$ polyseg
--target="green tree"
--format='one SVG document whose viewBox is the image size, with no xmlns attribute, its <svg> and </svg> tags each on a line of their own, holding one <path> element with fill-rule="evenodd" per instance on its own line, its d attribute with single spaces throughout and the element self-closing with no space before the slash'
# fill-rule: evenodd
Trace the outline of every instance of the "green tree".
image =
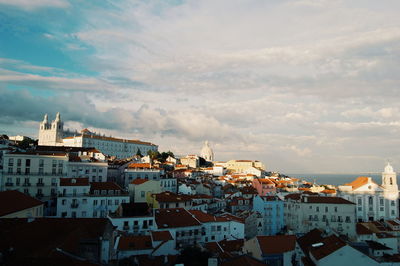
<svg viewBox="0 0 400 266">
<path fill-rule="evenodd" d="M 138 148 L 136 155 L 142 157 L 143 157 L 143 156 L 140 149 Z"/>
</svg>

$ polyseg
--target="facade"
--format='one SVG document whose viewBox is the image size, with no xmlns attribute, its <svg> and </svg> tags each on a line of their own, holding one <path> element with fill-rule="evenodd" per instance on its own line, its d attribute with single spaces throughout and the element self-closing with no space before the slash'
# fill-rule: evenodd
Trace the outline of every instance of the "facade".
<svg viewBox="0 0 400 266">
<path fill-rule="evenodd" d="M 64 218 L 92 218 L 107 217 L 108 214 L 115 211 L 121 203 L 129 202 L 129 195 L 122 190 L 117 184 L 110 182 L 89 182 L 88 178 L 60 178 L 59 193 L 57 204 L 57 216 Z"/>
<path fill-rule="evenodd" d="M 127 187 L 129 183 L 133 180 L 137 179 L 158 180 L 156 181 L 160 180 L 161 176 L 163 173 L 163 169 L 157 168 L 159 167 L 154 167 L 149 163 L 132 163 L 128 165 L 128 166 L 124 171 L 124 183 L 126 187 Z"/>
<path fill-rule="evenodd" d="M 44 209 L 44 203 L 36 199 L 18 191 L 14 190 L 9 190 L 11 191 L 6 191 L 0 192 L 0 218 L 36 218 L 43 217 Z"/>
<path fill-rule="evenodd" d="M 158 146 L 149 142 L 145 142 L 137 140 L 129 140 L 102 136 L 91 132 L 87 129 L 82 130 L 80 135 L 67 136 L 63 129 L 63 123 L 58 112 L 55 120 L 49 123 L 47 113 L 45 116 L 39 127 L 39 145 L 48 146 L 57 146 L 80 147 L 93 147 L 99 150 L 103 153 L 109 156 L 114 156 L 118 158 L 126 158 L 134 156 L 138 153 L 145 154 L 150 150 L 157 151 Z"/>
<path fill-rule="evenodd" d="M 128 187 L 130 197 L 132 202 L 138 203 L 139 202 L 147 202 L 147 198 L 151 195 L 148 194 L 159 193 L 163 192 L 162 191 L 161 182 L 156 180 L 138 179 L 136 179 L 131 181 Z"/>
<path fill-rule="evenodd" d="M 37 152 L 33 153 L 13 152 L 4 155 L 3 166 L 3 171 L 2 190 L 16 190 L 35 197 L 43 201 L 47 201 L 57 196 L 57 186 L 59 178 L 67 175 L 67 168 L 69 157 L 67 153 L 59 153 Z"/>
<path fill-rule="evenodd" d="M 157 228 L 153 211 L 150 209 L 146 203 L 122 203 L 117 209 L 114 213 L 109 214 L 109 218 L 112 223 L 117 229 L 119 231 L 134 235 L 148 235 L 152 231 L 157 229 Z"/>
<path fill-rule="evenodd" d="M 370 177 L 358 177 L 357 179 L 350 183 L 340 186 L 338 196 L 339 196 L 353 202 L 357 205 L 356 211 L 357 213 L 357 221 L 372 221 L 390 219 L 396 219 L 399 215 L 399 206 L 398 204 L 399 192 L 397 184 L 397 178 L 392 166 L 388 163 L 382 174 L 382 184 L 380 185 L 376 184 Z"/>
<path fill-rule="evenodd" d="M 158 209 L 179 208 L 190 209 L 192 206 L 192 199 L 190 196 L 183 194 L 177 194 L 170 192 L 161 192 L 163 193 L 151 194 L 147 199 L 147 203 L 153 208 Z"/>
<path fill-rule="evenodd" d="M 355 209 L 356 207 L 354 203 L 339 197 L 314 196 L 303 194 L 290 194 L 285 197 L 285 221 L 287 228 L 295 233 L 306 233 L 315 228 L 323 230 L 331 230 L 340 234 L 346 235 L 353 240 L 356 236 L 355 230 L 356 226 Z"/>
<path fill-rule="evenodd" d="M 265 170 L 265 166 L 259 161 L 245 160 L 230 160 L 225 163 L 224 166 L 229 170 L 236 173 L 244 173 L 248 170 L 254 168 Z"/>
<path fill-rule="evenodd" d="M 107 181 L 107 176 L 108 166 L 107 162 L 97 160 L 93 158 L 84 156 L 78 157 L 79 156 L 74 157 L 70 156 L 67 169 L 67 177 L 74 178 L 79 178 L 84 177 L 89 178 L 89 182 L 103 182 Z"/>
<path fill-rule="evenodd" d="M 284 220 L 284 202 L 276 196 L 261 196 L 256 195 L 253 200 L 253 210 L 259 213 L 263 218 L 263 227 L 264 225 L 263 235 L 275 235 L 281 231 L 285 225 Z"/>
<path fill-rule="evenodd" d="M 180 158 L 180 160 L 181 164 L 192 168 L 198 168 L 200 164 L 200 161 L 198 156 L 196 155 L 187 155 L 187 156 Z"/>
<path fill-rule="evenodd" d="M 252 180 L 252 184 L 255 189 L 256 189 L 259 196 L 264 196 L 269 195 L 276 194 L 276 187 L 274 182 L 267 178 L 256 178 Z"/>
</svg>

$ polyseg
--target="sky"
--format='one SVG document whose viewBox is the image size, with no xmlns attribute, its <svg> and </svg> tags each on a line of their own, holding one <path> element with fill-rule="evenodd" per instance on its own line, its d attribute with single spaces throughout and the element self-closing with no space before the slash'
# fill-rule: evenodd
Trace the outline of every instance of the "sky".
<svg viewBox="0 0 400 266">
<path fill-rule="evenodd" d="M 387 160 L 400 170 L 400 81 L 400 1 L 342 0 L 246 0 L 155 0 L 77 1 L 61 0 L 0 0 L 0 132 L 11 135 L 19 134 L 37 137 L 39 122 L 47 112 L 52 120 L 59 111 L 67 129 L 87 129 L 113 136 L 148 141 L 158 144 L 161 151 L 170 150 L 180 155 L 198 153 L 204 141 L 209 140 L 217 160 L 242 159 L 261 160 L 269 170 L 287 173 L 336 173 L 381 172 Z"/>
</svg>

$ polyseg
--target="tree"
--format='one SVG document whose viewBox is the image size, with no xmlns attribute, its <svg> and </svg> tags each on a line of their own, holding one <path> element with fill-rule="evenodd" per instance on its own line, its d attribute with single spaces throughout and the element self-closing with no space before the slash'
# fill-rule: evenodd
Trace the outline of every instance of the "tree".
<svg viewBox="0 0 400 266">
<path fill-rule="evenodd" d="M 157 151 L 149 150 L 147 154 L 150 158 L 152 160 L 158 159 L 161 158 L 161 154 Z"/>
<path fill-rule="evenodd" d="M 9 138 L 6 134 L 2 134 L 0 137 L 0 139 L 10 140 L 9 139 Z"/>
<path fill-rule="evenodd" d="M 142 157 L 143 157 L 143 156 L 139 148 L 138 149 L 136 155 Z"/>
</svg>

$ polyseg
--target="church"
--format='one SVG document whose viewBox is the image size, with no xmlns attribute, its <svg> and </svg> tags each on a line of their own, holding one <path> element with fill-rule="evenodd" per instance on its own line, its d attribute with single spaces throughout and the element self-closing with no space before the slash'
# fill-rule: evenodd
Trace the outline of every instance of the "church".
<svg viewBox="0 0 400 266">
<path fill-rule="evenodd" d="M 397 178 L 392 166 L 388 163 L 382 173 L 382 184 L 379 185 L 373 181 L 371 177 L 359 177 L 350 183 L 338 187 L 338 196 L 346 199 L 356 204 L 356 216 L 358 221 L 370 221 L 394 219 L 398 218 L 398 198 L 399 192 L 397 182 Z"/>
<path fill-rule="evenodd" d="M 54 146 L 77 147 L 94 147 L 106 155 L 110 156 L 114 156 L 117 158 L 127 158 L 136 155 L 139 151 L 142 155 L 146 155 L 149 150 L 156 151 L 158 150 L 158 146 L 149 142 L 145 142 L 138 140 L 131 140 L 102 136 L 98 134 L 91 132 L 87 129 L 82 130 L 80 134 L 75 134 L 71 136 L 71 132 L 65 132 L 63 128 L 63 123 L 61 119 L 60 113 L 57 113 L 56 118 L 50 124 L 47 113 L 40 124 L 39 131 L 39 140 L 38 144 L 44 146 Z"/>
</svg>

